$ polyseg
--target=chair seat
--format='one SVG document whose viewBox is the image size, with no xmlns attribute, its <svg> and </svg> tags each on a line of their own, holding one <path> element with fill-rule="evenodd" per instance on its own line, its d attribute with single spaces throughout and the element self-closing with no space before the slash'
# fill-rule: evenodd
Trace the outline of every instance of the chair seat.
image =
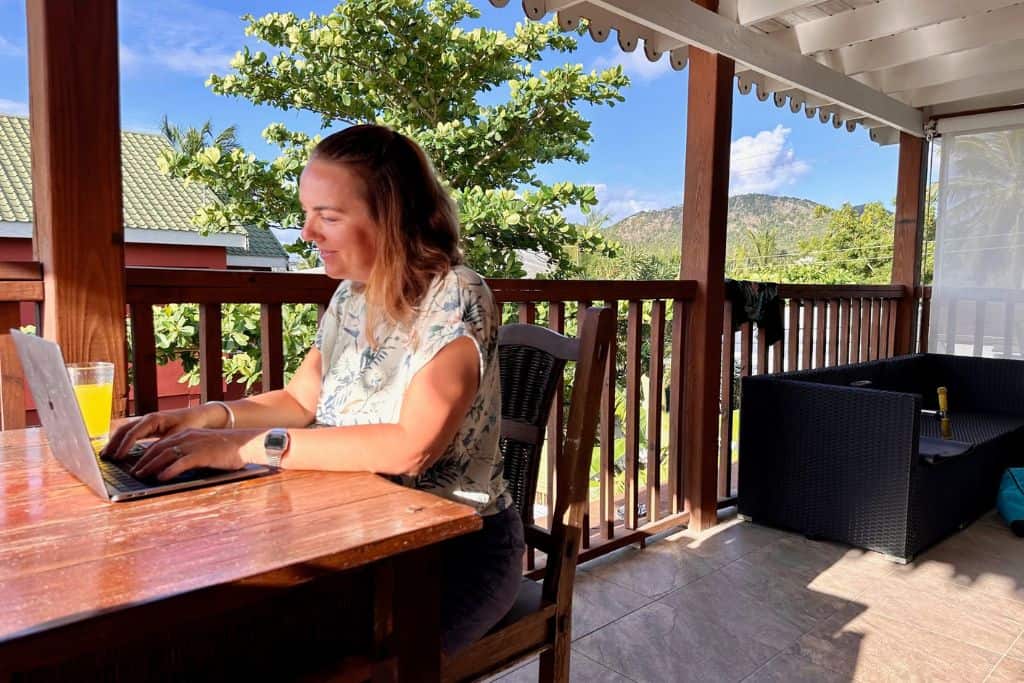
<svg viewBox="0 0 1024 683">
<path fill-rule="evenodd" d="M 508 613 L 490 630 L 489 634 L 506 628 L 527 616 L 543 611 L 544 604 L 542 592 L 542 584 L 524 577 L 521 582 L 515 603 Z M 547 603 L 553 614 L 554 608 L 554 603 Z"/>
<path fill-rule="evenodd" d="M 461 651 L 454 657 L 444 662 L 443 681 L 459 681 L 472 679 L 500 670 L 549 647 L 554 627 L 552 621 L 556 608 L 555 603 L 543 601 L 542 584 L 523 578 L 515 603 L 509 612 L 480 640 Z"/>
</svg>

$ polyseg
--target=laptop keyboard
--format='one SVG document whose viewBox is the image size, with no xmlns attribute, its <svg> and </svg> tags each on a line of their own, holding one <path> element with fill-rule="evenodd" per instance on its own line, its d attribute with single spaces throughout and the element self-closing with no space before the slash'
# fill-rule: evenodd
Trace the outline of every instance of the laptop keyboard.
<svg viewBox="0 0 1024 683">
<path fill-rule="evenodd" d="M 103 479 L 107 484 L 120 491 L 136 491 L 151 488 L 152 484 L 147 483 L 132 476 L 128 471 L 134 466 L 145 450 L 145 445 L 137 444 L 130 450 L 127 458 L 116 462 L 99 459 L 99 466 Z"/>
</svg>

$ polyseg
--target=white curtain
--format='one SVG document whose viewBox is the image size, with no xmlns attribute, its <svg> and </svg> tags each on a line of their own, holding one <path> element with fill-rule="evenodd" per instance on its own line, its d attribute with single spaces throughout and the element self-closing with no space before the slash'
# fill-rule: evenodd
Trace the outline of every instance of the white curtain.
<svg viewBox="0 0 1024 683">
<path fill-rule="evenodd" d="M 1024 345 L 1024 127 L 945 134 L 941 140 L 933 290 L 929 336 L 929 351 L 962 355 L 1021 358 Z"/>
</svg>

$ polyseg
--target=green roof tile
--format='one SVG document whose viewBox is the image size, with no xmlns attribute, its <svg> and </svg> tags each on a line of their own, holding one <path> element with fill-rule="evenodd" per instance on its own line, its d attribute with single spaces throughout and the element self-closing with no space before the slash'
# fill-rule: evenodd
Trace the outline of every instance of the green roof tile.
<svg viewBox="0 0 1024 683">
<path fill-rule="evenodd" d="M 208 188 L 195 184 L 186 185 L 182 180 L 165 176 L 157 167 L 156 160 L 162 150 L 169 148 L 169 143 L 159 134 L 122 132 L 122 164 L 125 226 L 129 228 L 174 230 L 200 232 L 191 220 L 197 209 L 217 199 Z M 32 192 L 30 162 L 30 141 L 29 120 L 24 117 L 0 115 L 0 222 L 32 222 Z M 287 258 L 286 254 L 272 231 L 246 226 L 235 226 L 229 232 L 248 235 L 249 249 L 229 248 L 229 253 L 236 255 L 278 257 Z"/>
</svg>

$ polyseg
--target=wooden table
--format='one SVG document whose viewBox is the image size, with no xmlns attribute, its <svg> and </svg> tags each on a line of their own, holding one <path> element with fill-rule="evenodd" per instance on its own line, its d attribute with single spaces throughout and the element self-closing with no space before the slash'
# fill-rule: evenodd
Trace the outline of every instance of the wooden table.
<svg viewBox="0 0 1024 683">
<path fill-rule="evenodd" d="M 481 528 L 480 517 L 470 508 L 363 473 L 282 472 L 263 478 L 126 503 L 105 503 L 65 471 L 50 455 L 40 429 L 0 432 L 0 681 L 17 672 L 45 668 L 52 678 L 77 678 L 91 668 L 122 678 L 217 678 L 216 672 L 297 675 L 308 670 L 320 670 L 347 655 L 368 654 L 379 663 L 374 670 L 409 680 L 439 677 L 439 542 Z"/>
</svg>

